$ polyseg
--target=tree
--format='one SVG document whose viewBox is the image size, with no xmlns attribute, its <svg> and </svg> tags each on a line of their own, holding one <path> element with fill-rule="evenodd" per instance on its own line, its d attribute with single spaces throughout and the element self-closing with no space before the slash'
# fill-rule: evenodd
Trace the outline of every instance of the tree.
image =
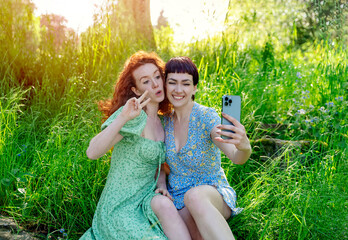
<svg viewBox="0 0 348 240">
<path fill-rule="evenodd" d="M 41 29 L 42 27 L 41 33 L 42 45 L 41 43 L 42 48 L 44 46 L 54 49 L 47 49 L 49 50 L 57 52 L 63 47 L 65 42 L 70 38 L 68 37 L 75 34 L 72 28 L 67 28 L 65 24 L 67 21 L 64 17 L 59 15 L 53 14 L 46 14 L 41 16 L 40 25 Z"/>
<path fill-rule="evenodd" d="M 162 27 L 166 28 L 165 27 L 169 26 L 168 21 L 168 19 L 163 15 L 164 11 L 163 8 L 160 13 L 160 15 L 157 20 L 157 23 L 156 28 L 161 29 Z"/>
<path fill-rule="evenodd" d="M 150 9 L 150 0 L 118 0 L 118 7 L 119 15 L 123 21 L 127 21 L 131 27 L 139 37 L 147 41 L 148 45 L 153 48 L 155 47 L 155 43 L 153 29 L 151 22 Z"/>
</svg>

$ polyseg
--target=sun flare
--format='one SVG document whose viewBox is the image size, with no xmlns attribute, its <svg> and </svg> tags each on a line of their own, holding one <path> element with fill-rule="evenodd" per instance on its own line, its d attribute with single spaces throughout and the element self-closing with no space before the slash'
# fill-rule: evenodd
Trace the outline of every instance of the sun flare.
<svg viewBox="0 0 348 240">
<path fill-rule="evenodd" d="M 76 32 L 80 33 L 86 30 L 93 22 L 94 6 L 101 3 L 101 0 L 31 0 L 36 6 L 36 10 L 35 12 L 37 16 L 44 14 L 48 14 L 53 13 L 65 17 L 67 21 L 67 26 L 73 28 Z"/>
</svg>

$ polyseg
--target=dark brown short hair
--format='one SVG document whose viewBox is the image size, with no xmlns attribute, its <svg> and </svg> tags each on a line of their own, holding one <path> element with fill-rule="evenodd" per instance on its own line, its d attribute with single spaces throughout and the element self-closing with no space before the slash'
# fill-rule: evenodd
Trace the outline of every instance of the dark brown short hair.
<svg viewBox="0 0 348 240">
<path fill-rule="evenodd" d="M 172 58 L 166 63 L 165 68 L 165 80 L 166 80 L 169 73 L 186 73 L 192 75 L 193 79 L 193 85 L 197 85 L 199 80 L 199 76 L 198 71 L 196 66 L 189 57 L 183 56 L 179 57 L 176 57 Z"/>
</svg>

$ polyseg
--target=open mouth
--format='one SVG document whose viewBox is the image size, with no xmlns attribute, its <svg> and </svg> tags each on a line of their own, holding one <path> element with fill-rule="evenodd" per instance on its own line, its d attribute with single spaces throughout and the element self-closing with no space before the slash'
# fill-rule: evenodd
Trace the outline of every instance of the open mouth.
<svg viewBox="0 0 348 240">
<path fill-rule="evenodd" d="M 185 97 L 183 96 L 176 96 L 172 95 L 175 100 L 181 100 Z"/>
<path fill-rule="evenodd" d="M 157 96 L 161 96 L 162 95 L 162 91 L 160 90 L 158 91 L 157 91 L 155 95 Z"/>
</svg>

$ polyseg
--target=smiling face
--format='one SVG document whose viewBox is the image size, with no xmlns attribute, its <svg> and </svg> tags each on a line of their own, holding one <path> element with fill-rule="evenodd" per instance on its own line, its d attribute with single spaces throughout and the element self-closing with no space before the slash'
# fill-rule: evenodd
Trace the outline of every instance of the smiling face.
<svg viewBox="0 0 348 240">
<path fill-rule="evenodd" d="M 197 87 L 198 86 L 193 84 L 193 76 L 187 73 L 170 73 L 167 75 L 166 86 L 166 91 L 167 97 L 170 102 L 173 106 L 174 108 L 178 108 L 186 106 L 186 105 L 192 101 L 192 96 L 196 93 Z"/>
<path fill-rule="evenodd" d="M 136 87 L 132 87 L 131 89 L 137 96 L 141 96 L 147 89 L 148 91 L 147 98 L 151 98 L 151 102 L 159 103 L 163 101 L 165 96 L 164 94 L 163 85 L 163 80 L 161 76 L 160 72 L 156 65 L 155 65 L 151 63 L 147 63 L 143 65 L 134 70 L 132 74 L 135 80 L 135 83 Z"/>
</svg>

